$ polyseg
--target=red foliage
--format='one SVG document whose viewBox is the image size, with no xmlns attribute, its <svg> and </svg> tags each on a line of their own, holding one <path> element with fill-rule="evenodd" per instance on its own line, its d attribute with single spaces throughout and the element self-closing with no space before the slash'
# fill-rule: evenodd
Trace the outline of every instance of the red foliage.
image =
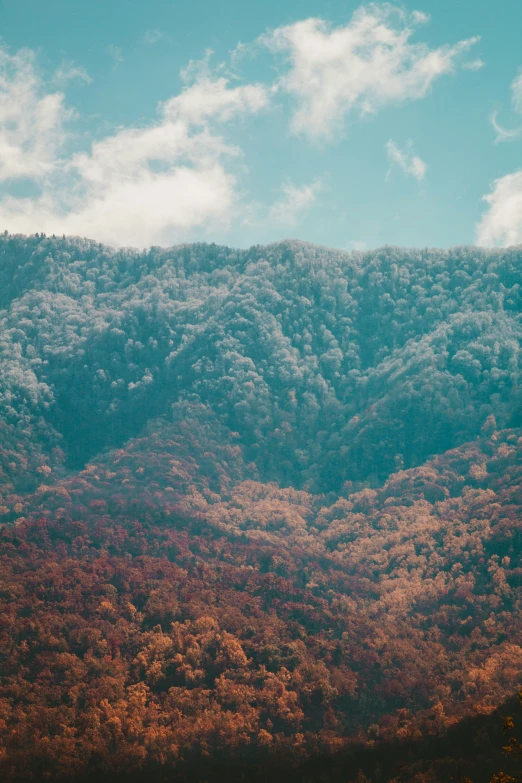
<svg viewBox="0 0 522 783">
<path fill-rule="evenodd" d="M 522 439 L 519 432 L 507 430 L 450 452 L 423 467 L 394 474 L 380 490 L 363 489 L 329 505 L 324 498 L 245 479 L 238 452 L 214 453 L 166 433 L 137 440 L 77 474 L 55 482 L 51 470 L 36 492 L 12 499 L 13 524 L 4 525 L 0 538 L 0 772 L 3 780 L 45 773 L 57 779 L 99 769 L 114 774 L 156 765 L 169 768 L 204 757 L 301 759 L 312 753 L 337 751 L 355 741 L 433 736 L 468 714 L 491 712 L 520 682 L 522 671 L 522 633 L 520 593 L 522 582 Z"/>
</svg>

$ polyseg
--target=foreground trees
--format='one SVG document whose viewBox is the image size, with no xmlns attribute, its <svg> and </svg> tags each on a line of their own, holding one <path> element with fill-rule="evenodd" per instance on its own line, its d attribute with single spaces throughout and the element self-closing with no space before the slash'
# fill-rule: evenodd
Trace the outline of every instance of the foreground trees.
<svg viewBox="0 0 522 783">
<path fill-rule="evenodd" d="M 197 419 L 151 424 L 149 433 L 64 479 L 44 470 L 36 492 L 10 498 L 0 539 L 0 770 L 5 780 L 49 774 L 52 778 L 158 770 L 190 771 L 207 762 L 297 765 L 322 754 L 351 753 L 355 743 L 370 748 L 388 742 L 430 741 L 469 715 L 489 715 L 522 678 L 521 588 L 522 582 L 522 431 L 494 431 L 419 468 L 394 474 L 381 488 L 360 490 L 335 500 L 249 479 L 241 449 L 218 439 L 224 434 L 209 423 L 198 430 Z"/>
</svg>

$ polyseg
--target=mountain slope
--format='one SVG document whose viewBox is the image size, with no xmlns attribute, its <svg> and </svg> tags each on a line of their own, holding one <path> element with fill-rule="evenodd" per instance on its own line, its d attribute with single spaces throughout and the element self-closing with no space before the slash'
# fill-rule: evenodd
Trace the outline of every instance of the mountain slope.
<svg viewBox="0 0 522 783">
<path fill-rule="evenodd" d="M 522 431 L 520 417 L 520 250 L 381 251 L 348 254 L 291 242 L 239 251 L 205 245 L 117 252 L 80 239 L 0 237 L 0 506 L 0 776 L 7 781 L 129 776 L 211 780 L 210 764 L 222 764 L 247 780 L 250 768 L 292 770 L 313 780 L 350 756 L 350 780 L 356 759 L 380 781 L 367 755 L 394 742 L 411 763 L 401 780 L 446 781 L 444 766 L 420 764 L 416 742 L 426 742 L 432 760 L 444 746 L 443 734 L 471 716 L 487 716 L 522 684 Z"/>
<path fill-rule="evenodd" d="M 22 430 L 46 429 L 47 451 L 58 435 L 69 464 L 78 467 L 102 449 L 116 446 L 138 433 L 148 419 L 165 411 L 170 404 L 185 399 L 208 405 L 231 431 L 235 431 L 264 478 L 320 491 L 340 488 L 344 480 L 381 481 L 398 468 L 419 465 L 429 456 L 474 438 L 488 415 L 494 413 L 500 427 L 520 424 L 519 384 L 520 380 L 521 298 L 519 281 L 521 250 L 492 251 L 464 248 L 447 251 L 406 251 L 390 247 L 367 254 L 348 254 L 291 242 L 239 251 L 200 244 L 147 252 L 117 251 L 83 240 L 4 236 L 0 241 L 2 310 L 0 324 L 3 419 Z"/>
<path fill-rule="evenodd" d="M 468 714 L 487 713 L 513 692 L 522 677 L 522 490 L 522 431 L 506 430 L 443 455 L 424 466 L 395 474 L 378 490 L 364 489 L 325 505 L 326 498 L 249 479 L 240 448 L 223 441 L 219 425 L 192 408 L 191 418 L 151 422 L 149 433 L 56 483 L 49 473 L 34 495 L 18 496 L 0 538 L 0 658 L 5 778 L 13 768 L 26 779 L 40 769 L 54 775 L 135 771 L 147 765 L 185 769 L 205 758 L 289 762 L 319 753 L 331 754 L 354 743 L 428 737 L 440 733 Z"/>
</svg>

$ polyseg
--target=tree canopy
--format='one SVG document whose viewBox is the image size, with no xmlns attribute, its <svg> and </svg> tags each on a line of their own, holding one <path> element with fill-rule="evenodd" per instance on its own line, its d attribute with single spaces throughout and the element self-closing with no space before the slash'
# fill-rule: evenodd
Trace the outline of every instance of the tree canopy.
<svg viewBox="0 0 522 783">
<path fill-rule="evenodd" d="M 521 298 L 519 279 L 522 251 L 461 248 L 447 251 L 386 248 L 367 253 L 331 251 L 295 241 L 241 251 L 201 244 L 148 251 L 112 250 L 87 240 L 4 235 L 0 240 L 0 407 L 2 419 L 48 449 L 60 444 L 69 465 L 79 467 L 101 450 L 120 445 L 171 404 L 182 400 L 208 405 L 226 427 L 235 433 L 265 479 L 316 491 L 339 490 L 344 480 L 381 482 L 398 467 L 414 467 L 429 457 L 477 436 L 487 416 L 494 414 L 499 427 L 519 425 Z"/>
</svg>

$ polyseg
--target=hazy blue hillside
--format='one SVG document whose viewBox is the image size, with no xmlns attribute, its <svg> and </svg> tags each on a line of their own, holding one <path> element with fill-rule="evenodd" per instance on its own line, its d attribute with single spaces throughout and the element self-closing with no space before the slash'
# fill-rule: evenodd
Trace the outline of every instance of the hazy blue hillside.
<svg viewBox="0 0 522 783">
<path fill-rule="evenodd" d="M 338 489 L 345 480 L 378 482 L 397 469 L 418 465 L 428 457 L 476 437 L 490 413 L 495 415 L 499 428 L 520 423 L 521 248 L 493 251 L 467 247 L 447 251 L 392 248 L 349 254 L 292 241 L 241 251 L 201 243 L 140 253 L 133 250 L 115 251 L 85 239 L 6 236 L 0 237 L 0 416 L 7 425 L 4 441 L 25 440 L 48 452 L 60 445 L 70 466 L 79 466 L 104 448 L 117 446 L 136 434 L 151 417 L 164 414 L 172 403 L 183 401 L 205 404 L 245 447 L 247 459 L 255 462 L 262 478 L 315 490 Z"/>
</svg>

